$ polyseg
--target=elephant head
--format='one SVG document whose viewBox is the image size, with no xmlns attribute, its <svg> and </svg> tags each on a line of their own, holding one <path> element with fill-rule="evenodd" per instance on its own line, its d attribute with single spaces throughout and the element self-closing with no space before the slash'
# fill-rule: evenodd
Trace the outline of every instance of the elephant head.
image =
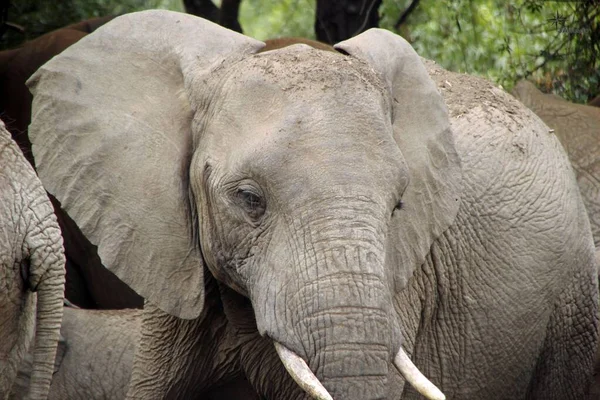
<svg viewBox="0 0 600 400">
<path fill-rule="evenodd" d="M 43 181 L 98 249 L 102 262 L 145 298 L 173 316 L 196 319 L 204 307 L 204 275 L 208 270 L 215 278 L 251 300 L 259 333 L 273 340 L 288 369 L 303 388 L 316 387 L 316 395 L 326 399 L 321 383 L 335 398 L 385 398 L 389 368 L 395 359 L 409 381 L 434 396 L 442 396 L 427 380 L 417 382 L 419 375 L 402 350 L 402 324 L 393 307 L 394 296 L 423 262 L 434 239 L 446 229 L 456 216 L 462 176 L 444 103 L 419 58 L 406 41 L 386 31 L 373 30 L 336 46 L 340 53 L 326 52 L 299 45 L 257 54 L 264 44 L 195 17 L 166 11 L 147 11 L 117 18 L 46 64 L 28 81 L 34 95 L 31 135 L 38 170 Z"/>
</svg>

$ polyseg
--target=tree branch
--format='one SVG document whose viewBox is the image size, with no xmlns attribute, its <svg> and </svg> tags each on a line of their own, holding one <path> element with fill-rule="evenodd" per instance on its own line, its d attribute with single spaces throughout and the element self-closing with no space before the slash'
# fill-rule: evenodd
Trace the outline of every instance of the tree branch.
<svg viewBox="0 0 600 400">
<path fill-rule="evenodd" d="M 219 10 L 214 4 L 211 0 L 183 0 L 184 6 L 186 13 L 190 14 L 207 19 L 213 22 L 218 23 L 219 17 Z"/>
<path fill-rule="evenodd" d="M 238 20 L 239 9 L 241 0 L 222 0 L 220 9 L 210 0 L 183 0 L 186 13 L 202 17 L 229 29 L 242 33 L 242 29 Z"/>
<path fill-rule="evenodd" d="M 409 16 L 412 13 L 419 3 L 420 0 L 413 0 L 406 10 L 405 10 L 394 25 L 394 29 L 398 30 L 399 26 L 403 24 Z"/>
<path fill-rule="evenodd" d="M 222 0 L 221 5 L 220 13 L 219 24 L 227 28 L 238 32 L 243 33 L 241 26 L 238 19 L 239 11 L 241 0 Z"/>
</svg>

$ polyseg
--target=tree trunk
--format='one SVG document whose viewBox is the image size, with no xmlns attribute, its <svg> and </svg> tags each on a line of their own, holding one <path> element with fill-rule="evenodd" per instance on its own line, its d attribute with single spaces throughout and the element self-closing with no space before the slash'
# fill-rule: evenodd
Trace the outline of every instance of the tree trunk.
<svg viewBox="0 0 600 400">
<path fill-rule="evenodd" d="M 243 32 L 238 20 L 239 9 L 241 0 L 222 0 L 220 9 L 210 0 L 184 0 L 184 4 L 186 12 L 211 21 L 231 30 L 242 33 Z"/>
<path fill-rule="evenodd" d="M 379 17 L 378 10 L 382 0 L 317 0 L 317 5 L 315 27 L 316 36 L 319 41 L 332 44 L 351 38 L 370 28 L 378 27 Z"/>
</svg>

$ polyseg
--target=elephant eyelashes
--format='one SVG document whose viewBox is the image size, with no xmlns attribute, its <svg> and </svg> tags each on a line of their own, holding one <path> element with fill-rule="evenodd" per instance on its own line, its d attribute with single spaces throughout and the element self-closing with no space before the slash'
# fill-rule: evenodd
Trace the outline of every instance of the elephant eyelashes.
<svg viewBox="0 0 600 400">
<path fill-rule="evenodd" d="M 237 202 L 244 210 L 253 220 L 258 220 L 264 214 L 266 207 L 265 201 L 263 197 L 253 188 L 247 187 L 240 187 L 236 192 L 236 196 Z"/>
</svg>

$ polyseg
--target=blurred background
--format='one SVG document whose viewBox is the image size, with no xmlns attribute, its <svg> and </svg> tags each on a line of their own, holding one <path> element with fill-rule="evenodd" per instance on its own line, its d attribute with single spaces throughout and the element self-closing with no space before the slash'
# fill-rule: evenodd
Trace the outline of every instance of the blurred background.
<svg viewBox="0 0 600 400">
<path fill-rule="evenodd" d="M 588 103 L 600 94 L 600 0 L 563 1 L 525 0 L 510 2 L 495 0 L 458 0 L 452 1 L 412 0 L 129 0 L 0 0 L 0 50 L 15 47 L 42 34 L 82 20 L 155 8 L 168 9 L 198 15 L 257 39 L 295 36 L 315 39 L 328 43 L 335 43 L 377 26 L 399 33 L 410 42 L 421 56 L 434 60 L 447 69 L 486 77 L 509 92 L 519 79 L 530 79 L 544 92 L 551 92 L 576 103 Z"/>
</svg>

